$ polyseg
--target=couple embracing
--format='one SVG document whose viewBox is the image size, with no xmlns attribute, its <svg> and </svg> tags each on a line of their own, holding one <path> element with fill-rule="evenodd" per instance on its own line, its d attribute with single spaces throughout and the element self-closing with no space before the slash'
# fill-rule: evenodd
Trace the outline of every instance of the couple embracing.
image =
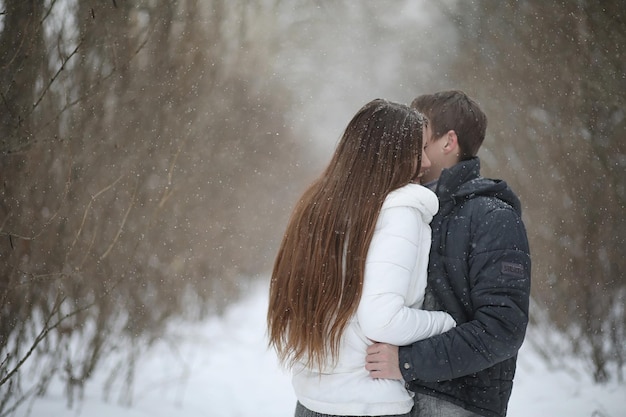
<svg viewBox="0 0 626 417">
<path fill-rule="evenodd" d="M 519 200 L 505 182 L 481 177 L 477 153 L 485 137 L 487 117 L 477 103 L 461 91 L 444 91 L 419 96 L 408 106 L 377 98 L 361 108 L 349 123 L 326 169 L 307 189 L 296 204 L 277 255 L 271 279 L 267 320 L 269 340 L 283 364 L 291 368 L 297 403 L 294 417 L 365 416 L 459 417 L 474 416 L 505 417 L 514 379 L 517 353 L 523 341 L 528 321 L 530 282 L 530 253 Z"/>
</svg>

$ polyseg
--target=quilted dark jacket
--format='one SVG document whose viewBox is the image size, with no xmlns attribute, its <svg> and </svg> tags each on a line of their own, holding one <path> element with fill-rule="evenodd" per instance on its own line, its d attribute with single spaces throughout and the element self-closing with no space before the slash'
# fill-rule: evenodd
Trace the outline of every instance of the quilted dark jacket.
<svg viewBox="0 0 626 417">
<path fill-rule="evenodd" d="M 477 158 L 460 163 L 442 172 L 436 191 L 440 201 L 440 210 L 431 223 L 433 234 L 425 308 L 450 312 L 457 322 L 457 327 L 443 334 L 399 348 L 400 366 L 408 389 L 441 398 L 461 406 L 480 415 L 495 417 L 505 416 L 512 388 L 518 351 L 524 339 L 528 318 L 531 261 L 525 228 L 522 220 L 519 200 L 505 182 L 480 177 L 480 164 Z"/>
</svg>

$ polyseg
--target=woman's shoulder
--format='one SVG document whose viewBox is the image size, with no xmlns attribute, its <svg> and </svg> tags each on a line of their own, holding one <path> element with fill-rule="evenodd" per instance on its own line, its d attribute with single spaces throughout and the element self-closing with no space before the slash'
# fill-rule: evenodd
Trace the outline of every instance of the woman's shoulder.
<svg viewBox="0 0 626 417">
<path fill-rule="evenodd" d="M 389 193 L 384 201 L 382 209 L 386 209 L 394 207 L 411 207 L 416 208 L 425 214 L 432 216 L 438 211 L 438 199 L 435 193 L 429 189 L 419 184 L 410 183 Z"/>
</svg>

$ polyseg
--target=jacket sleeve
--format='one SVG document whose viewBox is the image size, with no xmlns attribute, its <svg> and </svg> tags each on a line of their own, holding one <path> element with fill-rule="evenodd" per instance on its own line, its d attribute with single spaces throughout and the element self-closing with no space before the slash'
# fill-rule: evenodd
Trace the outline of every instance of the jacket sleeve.
<svg viewBox="0 0 626 417">
<path fill-rule="evenodd" d="M 465 322 L 458 321 L 457 327 L 446 333 L 402 347 L 399 351 L 400 369 L 406 382 L 419 380 L 429 382 L 448 380 L 479 372 L 516 355 L 523 341 L 528 321 L 528 311 L 530 288 L 530 257 L 525 228 L 519 216 L 511 209 L 496 209 L 480 217 L 466 232 L 471 234 L 469 257 L 466 266 L 461 265 L 459 259 L 456 267 L 467 270 L 469 283 L 472 316 Z M 448 268 L 455 267 L 454 261 L 448 259 Z"/>
<path fill-rule="evenodd" d="M 417 209 L 410 207 L 393 207 L 382 211 L 367 255 L 362 296 L 357 311 L 359 324 L 365 336 L 374 341 L 402 345 L 435 335 L 454 327 L 455 323 L 451 316 L 444 312 L 427 311 L 407 306 L 407 294 L 413 289 L 418 288 L 417 299 L 422 300 L 426 282 L 426 274 L 427 262 L 430 245 L 430 226 L 423 222 Z M 411 282 L 417 276 L 421 282 Z M 413 271 L 421 267 L 424 271 Z"/>
</svg>

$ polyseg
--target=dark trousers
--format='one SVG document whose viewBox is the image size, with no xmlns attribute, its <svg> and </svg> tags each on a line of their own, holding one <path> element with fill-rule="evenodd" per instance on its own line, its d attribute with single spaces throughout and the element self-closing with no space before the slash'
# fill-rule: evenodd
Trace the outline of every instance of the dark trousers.
<svg viewBox="0 0 626 417">
<path fill-rule="evenodd" d="M 415 406 L 412 411 L 411 417 L 481 417 L 481 416 L 449 402 L 432 396 L 416 393 L 415 396 Z"/>
</svg>

